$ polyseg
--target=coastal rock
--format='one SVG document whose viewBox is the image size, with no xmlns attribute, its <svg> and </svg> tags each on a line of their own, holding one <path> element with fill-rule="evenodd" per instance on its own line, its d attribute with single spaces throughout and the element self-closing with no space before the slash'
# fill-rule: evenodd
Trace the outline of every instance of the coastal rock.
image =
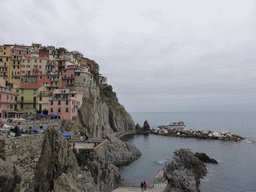
<svg viewBox="0 0 256 192">
<path fill-rule="evenodd" d="M 81 190 L 77 187 L 76 182 L 73 178 L 68 176 L 67 174 L 63 173 L 54 181 L 54 190 L 52 191 L 57 192 L 80 192 Z"/>
<path fill-rule="evenodd" d="M 144 122 L 143 129 L 143 131 L 150 131 L 150 127 L 147 120 Z"/>
<path fill-rule="evenodd" d="M 143 128 L 137 123 L 135 127 L 136 132 L 140 132 Z"/>
<path fill-rule="evenodd" d="M 200 183 L 199 179 L 206 175 L 207 170 L 203 162 L 198 159 L 200 158 L 195 157 L 193 152 L 189 149 L 182 149 L 174 151 L 174 156 L 171 163 L 167 164 L 163 169 L 159 171 L 157 176 L 155 179 L 153 192 L 166 191 L 171 191 L 175 192 L 188 191 L 198 192 L 199 191 L 198 187 Z M 186 182 L 182 180 L 182 174 L 185 178 Z M 190 184 L 186 183 L 189 182 Z"/>
<path fill-rule="evenodd" d="M 35 169 L 35 182 L 34 186 L 36 191 L 46 191 L 53 190 L 54 182 L 62 173 L 68 173 L 74 178 L 76 178 L 78 171 L 78 165 L 75 156 L 72 151 L 68 146 L 67 141 L 53 126 L 44 132 L 44 138 L 41 155 L 39 159 L 38 163 Z"/>
<path fill-rule="evenodd" d="M 22 175 L 22 173 L 18 167 L 13 164 L 9 162 L 7 162 L 3 161 L 0 157 L 0 191 L 7 191 L 5 192 L 12 191 L 20 191 L 20 186 Z"/>
<path fill-rule="evenodd" d="M 112 164 L 116 166 L 127 165 L 139 158 L 141 156 L 141 152 L 134 146 L 128 143 L 122 141 L 114 136 L 110 134 L 107 134 L 106 137 L 107 140 L 105 141 L 99 146 L 95 149 L 96 155 L 99 161 L 104 161 L 102 160 L 108 161 Z"/>
<path fill-rule="evenodd" d="M 93 138 L 100 137 L 100 138 L 109 133 L 112 134 L 119 132 L 122 133 L 128 132 L 135 131 L 135 125 L 129 113 L 125 110 L 124 106 L 120 105 L 116 96 L 114 92 L 110 91 L 106 91 L 105 89 L 101 88 L 90 89 L 90 94 L 86 97 L 83 98 L 83 103 L 78 112 L 79 112 L 78 117 L 75 122 L 71 129 L 75 132 L 81 131 L 85 132 L 88 136 Z"/>
<path fill-rule="evenodd" d="M 202 161 L 206 163 L 210 163 L 217 164 L 219 163 L 214 159 L 208 157 L 210 156 L 208 156 L 204 153 L 195 153 L 196 158 L 197 157 Z"/>
</svg>

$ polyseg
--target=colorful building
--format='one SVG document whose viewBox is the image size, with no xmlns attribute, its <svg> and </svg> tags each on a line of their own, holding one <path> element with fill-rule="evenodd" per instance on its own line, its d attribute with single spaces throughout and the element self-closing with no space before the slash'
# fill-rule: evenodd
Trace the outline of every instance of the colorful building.
<svg viewBox="0 0 256 192">
<path fill-rule="evenodd" d="M 14 45 L 2 45 L 4 46 L 0 46 L 0 76 L 4 78 L 5 80 L 9 80 L 8 79 L 9 66 L 11 65 L 11 50 L 13 46 Z"/>
<path fill-rule="evenodd" d="M 19 100 L 18 100 L 20 104 L 20 109 L 26 113 L 27 114 L 36 114 L 39 109 L 38 96 L 40 96 L 40 93 L 43 92 L 47 92 L 47 88 L 43 85 L 33 84 L 23 84 L 20 88 Z M 42 102 L 41 105 L 43 104 Z"/>
<path fill-rule="evenodd" d="M 65 69 L 62 69 L 62 87 L 65 88 L 69 88 L 70 90 L 74 90 L 75 76 L 75 70 L 79 67 L 74 64 L 75 63 L 70 62 L 66 62 L 66 64 Z"/>
<path fill-rule="evenodd" d="M 49 100 L 49 105 L 48 114 L 52 114 L 59 115 L 62 119 L 69 120 L 74 120 L 78 114 L 78 110 L 82 104 L 82 100 L 83 94 L 78 93 L 74 91 L 70 91 L 69 89 L 56 89 L 53 93 L 53 98 L 52 96 Z"/>
<path fill-rule="evenodd" d="M 23 117 L 23 112 L 18 111 L 19 107 L 19 105 L 17 102 L 18 96 L 19 94 L 16 89 L 15 89 L 8 87 L 5 86 L 6 82 L 1 76 L 0 79 L 0 120 L 1 122 L 3 118 L 18 118 Z"/>
</svg>

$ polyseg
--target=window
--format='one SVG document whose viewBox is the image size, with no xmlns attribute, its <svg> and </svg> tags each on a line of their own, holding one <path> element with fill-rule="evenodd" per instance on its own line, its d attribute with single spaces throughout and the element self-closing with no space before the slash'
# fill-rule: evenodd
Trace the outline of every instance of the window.
<svg viewBox="0 0 256 192">
<path fill-rule="evenodd" d="M 6 58 L 6 61 L 8 61 L 8 58 Z"/>
<path fill-rule="evenodd" d="M 33 93 L 36 94 L 36 89 L 35 90 L 34 88 Z"/>
<path fill-rule="evenodd" d="M 68 108 L 66 108 L 66 112 L 68 112 Z"/>
<path fill-rule="evenodd" d="M 4 47 L 4 50 L 6 50 L 6 47 Z"/>
<path fill-rule="evenodd" d="M 0 60 L 1 63 L 3 61 L 1 57 Z"/>
<path fill-rule="evenodd" d="M 15 66 L 13 66 L 13 69 L 15 69 Z"/>
<path fill-rule="evenodd" d="M 53 101 L 51 101 L 50 104 L 53 105 Z"/>
<path fill-rule="evenodd" d="M 24 94 L 24 89 L 21 89 L 21 93 Z M 25 80 L 25 82 L 26 82 L 26 81 Z"/>
<path fill-rule="evenodd" d="M 9 95 L 7 95 L 7 100 L 9 100 Z"/>
<path fill-rule="evenodd" d="M 21 55 L 21 51 L 19 51 L 19 55 Z"/>
<path fill-rule="evenodd" d="M 20 105 L 21 109 L 23 109 L 23 104 Z"/>
<path fill-rule="evenodd" d="M 4 52 L 4 55 L 6 55 L 6 52 Z"/>
<path fill-rule="evenodd" d="M 42 65 L 39 65 L 39 69 L 43 68 L 42 67 Z"/>
<path fill-rule="evenodd" d="M 51 112 L 53 112 L 53 108 L 51 108 Z"/>
<path fill-rule="evenodd" d="M 15 61 L 13 61 L 13 64 L 15 64 Z"/>
<path fill-rule="evenodd" d="M 11 100 L 13 100 L 13 96 L 11 96 Z"/>
<path fill-rule="evenodd" d="M 67 99 L 66 104 L 67 106 L 69 103 Z"/>
<path fill-rule="evenodd" d="M 47 79 L 49 79 L 49 76 L 47 76 Z"/>
<path fill-rule="evenodd" d="M 35 63 L 37 63 L 37 59 L 35 59 Z"/>
<path fill-rule="evenodd" d="M 30 68 L 30 65 L 27 65 L 27 68 Z"/>
<path fill-rule="evenodd" d="M 87 79 L 84 79 L 84 83 L 86 80 Z"/>
<path fill-rule="evenodd" d="M 64 73 L 66 73 L 66 70 L 64 70 Z"/>
<path fill-rule="evenodd" d="M 42 61 L 40 58 L 39 62 L 41 63 Z"/>
<path fill-rule="evenodd" d="M 61 105 L 61 101 L 58 101 L 58 105 Z"/>
<path fill-rule="evenodd" d="M 10 105 L 10 109 L 13 109 L 13 105 Z"/>
<path fill-rule="evenodd" d="M 74 94 L 72 94 L 72 97 L 74 97 Z"/>
<path fill-rule="evenodd" d="M 30 63 L 30 60 L 28 60 L 28 63 Z"/>
<path fill-rule="evenodd" d="M 39 101 L 42 101 L 42 97 L 39 97 Z"/>
<path fill-rule="evenodd" d="M 34 110 L 36 107 L 35 103 L 33 106 Z"/>
<path fill-rule="evenodd" d="M 58 108 L 58 112 L 61 112 L 61 108 Z"/>
</svg>

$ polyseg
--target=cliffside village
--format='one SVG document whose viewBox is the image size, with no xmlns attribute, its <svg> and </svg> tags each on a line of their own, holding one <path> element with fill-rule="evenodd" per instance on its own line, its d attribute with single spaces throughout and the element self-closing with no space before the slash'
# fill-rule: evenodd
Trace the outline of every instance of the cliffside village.
<svg viewBox="0 0 256 192">
<path fill-rule="evenodd" d="M 94 61 L 84 57 L 83 55 L 77 51 L 69 51 L 62 47 L 57 48 L 53 46 L 43 46 L 39 44 L 32 43 L 32 46 L 20 45 L 10 45 L 8 44 L 0 45 L 0 121 L 4 121 L 37 115 L 38 116 L 43 116 L 47 115 L 53 117 L 57 117 L 68 120 L 75 119 L 79 108 L 82 104 L 82 101 L 84 90 L 91 88 L 95 88 L 98 85 L 104 86 L 107 85 L 107 78 L 99 74 L 99 65 Z"/>
</svg>

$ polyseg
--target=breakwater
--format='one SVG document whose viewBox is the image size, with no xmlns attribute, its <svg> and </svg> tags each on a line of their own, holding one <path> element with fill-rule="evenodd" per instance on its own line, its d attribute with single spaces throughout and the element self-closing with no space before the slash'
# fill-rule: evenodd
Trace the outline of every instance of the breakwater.
<svg viewBox="0 0 256 192">
<path fill-rule="evenodd" d="M 205 139 L 209 139 L 228 140 L 240 141 L 246 139 L 238 135 L 234 134 L 229 131 L 219 131 L 201 130 L 184 129 L 178 128 L 167 129 L 161 128 L 163 129 L 152 129 L 151 128 L 150 133 L 160 135 L 178 137 L 196 138 Z"/>
</svg>

